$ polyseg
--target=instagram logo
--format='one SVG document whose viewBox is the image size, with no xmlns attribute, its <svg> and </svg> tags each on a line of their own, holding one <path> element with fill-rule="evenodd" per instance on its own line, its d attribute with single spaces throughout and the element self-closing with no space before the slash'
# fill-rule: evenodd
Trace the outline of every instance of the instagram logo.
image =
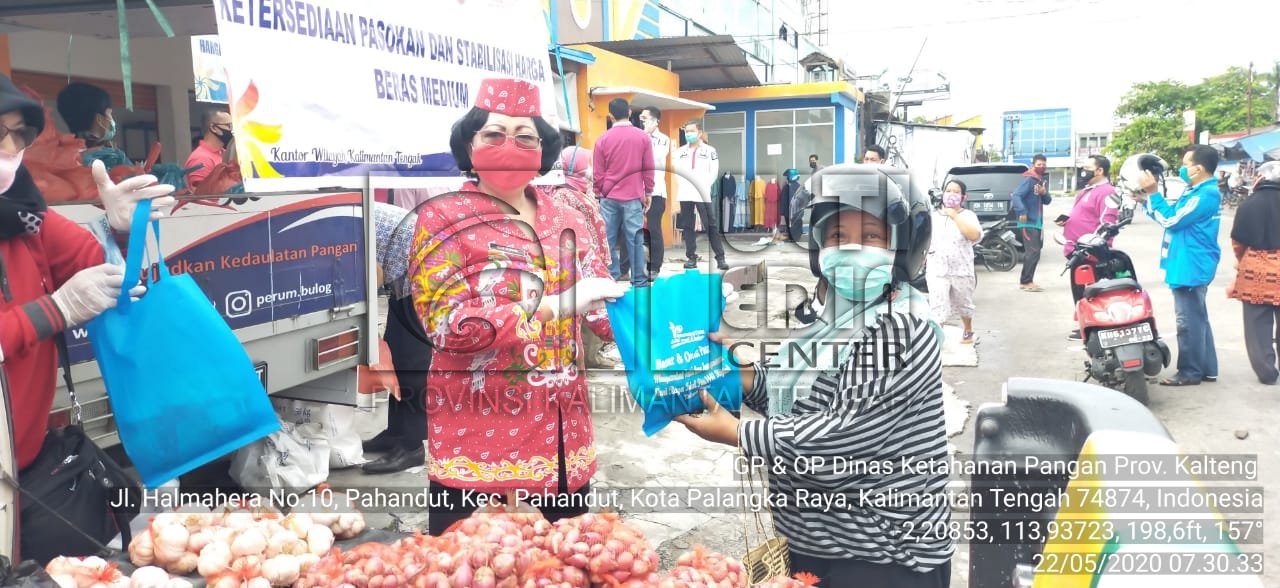
<svg viewBox="0 0 1280 588">
<path fill-rule="evenodd" d="M 247 290 L 241 290 L 228 293 L 225 298 L 225 309 L 224 314 L 229 318 L 235 318 L 249 315 L 253 309 L 251 292 Z"/>
</svg>

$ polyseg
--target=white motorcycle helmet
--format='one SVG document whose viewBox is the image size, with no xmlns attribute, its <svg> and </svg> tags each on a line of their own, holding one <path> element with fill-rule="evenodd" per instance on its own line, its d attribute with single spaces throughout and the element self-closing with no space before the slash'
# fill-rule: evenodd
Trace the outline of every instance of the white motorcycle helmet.
<svg viewBox="0 0 1280 588">
<path fill-rule="evenodd" d="M 1144 171 L 1149 171 L 1161 185 L 1161 193 L 1167 193 L 1164 184 L 1164 172 L 1169 169 L 1168 164 L 1157 155 L 1150 153 L 1144 153 L 1131 156 L 1125 160 L 1119 171 L 1119 180 L 1118 185 L 1129 194 L 1139 193 L 1143 191 L 1141 180 Z"/>
</svg>

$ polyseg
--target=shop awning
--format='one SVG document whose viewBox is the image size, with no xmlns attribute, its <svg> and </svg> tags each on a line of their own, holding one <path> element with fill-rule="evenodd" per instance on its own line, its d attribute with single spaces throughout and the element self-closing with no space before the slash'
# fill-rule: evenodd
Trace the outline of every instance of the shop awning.
<svg viewBox="0 0 1280 588">
<path fill-rule="evenodd" d="M 693 109 L 710 111 L 716 109 L 712 105 L 665 94 L 641 88 L 629 86 L 611 86 L 607 87 L 595 87 L 588 90 L 591 97 L 600 96 L 632 95 L 631 101 L 635 108 L 641 108 L 645 106 L 654 106 L 664 110 L 689 110 Z"/>
<path fill-rule="evenodd" d="M 1280 158 L 1280 129 L 1257 134 L 1236 140 L 1228 141 L 1218 144 L 1221 148 L 1226 159 L 1239 159 L 1246 158 L 1259 162 Z"/>
<path fill-rule="evenodd" d="M 618 41 L 590 43 L 594 46 L 677 73 L 680 77 L 680 91 L 720 88 L 729 88 L 758 86 L 761 82 L 732 35 L 713 35 Z"/>
</svg>

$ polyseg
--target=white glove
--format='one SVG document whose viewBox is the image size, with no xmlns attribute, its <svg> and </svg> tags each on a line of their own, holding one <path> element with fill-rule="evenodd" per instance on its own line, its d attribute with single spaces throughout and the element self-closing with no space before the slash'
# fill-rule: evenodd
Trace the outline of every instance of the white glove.
<svg viewBox="0 0 1280 588">
<path fill-rule="evenodd" d="M 739 296 L 732 284 L 726 283 L 722 283 L 722 294 L 725 300 L 725 305 L 731 304 L 737 300 Z"/>
<path fill-rule="evenodd" d="M 562 307 L 571 307 L 574 315 L 580 315 L 603 307 L 603 301 L 619 298 L 626 294 L 629 285 L 619 284 L 611 279 L 595 277 L 589 277 L 580 280 L 572 287 L 556 296 L 544 296 L 540 305 L 549 308 L 553 316 L 553 320 L 562 318 L 561 311 Z"/>
<path fill-rule="evenodd" d="M 66 320 L 69 325 L 83 325 L 108 309 L 116 306 L 124 278 L 124 272 L 121 266 L 109 264 L 103 264 L 84 269 L 74 275 L 52 294 L 51 298 Z M 137 285 L 130 290 L 130 296 L 136 299 L 147 291 L 143 285 Z"/>
<path fill-rule="evenodd" d="M 128 178 L 117 185 L 113 182 L 101 160 L 95 160 L 92 165 L 92 171 L 109 224 L 117 232 L 126 233 L 130 230 L 134 211 L 138 202 L 149 199 L 153 200 L 150 220 L 156 220 L 164 216 L 164 210 L 173 205 L 177 201 L 170 195 L 174 190 L 174 186 L 166 184 L 156 184 L 158 178 L 149 174 Z"/>
</svg>

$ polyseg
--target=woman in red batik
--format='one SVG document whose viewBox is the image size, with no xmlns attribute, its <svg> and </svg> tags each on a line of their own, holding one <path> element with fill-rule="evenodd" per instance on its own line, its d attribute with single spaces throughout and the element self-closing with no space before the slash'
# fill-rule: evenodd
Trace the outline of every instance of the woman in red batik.
<svg viewBox="0 0 1280 588">
<path fill-rule="evenodd" d="M 559 133 L 541 118 L 538 88 L 520 80 L 489 79 L 479 86 L 475 107 L 454 125 L 449 143 L 460 169 L 472 179 L 460 191 L 431 198 L 420 207 L 411 268 L 414 304 L 435 349 L 427 383 L 428 423 L 427 460 L 431 501 L 429 531 L 435 536 L 476 509 L 476 493 L 508 494 L 520 489 L 573 502 L 570 508 L 543 511 L 551 519 L 585 513 L 584 497 L 597 466 L 579 333 L 582 321 L 606 342 L 613 339 L 602 302 L 625 295 L 625 288 L 609 279 L 606 264 L 609 255 L 600 222 L 581 193 L 566 187 L 534 189 L 529 181 L 553 168 L 561 149 Z"/>
</svg>

